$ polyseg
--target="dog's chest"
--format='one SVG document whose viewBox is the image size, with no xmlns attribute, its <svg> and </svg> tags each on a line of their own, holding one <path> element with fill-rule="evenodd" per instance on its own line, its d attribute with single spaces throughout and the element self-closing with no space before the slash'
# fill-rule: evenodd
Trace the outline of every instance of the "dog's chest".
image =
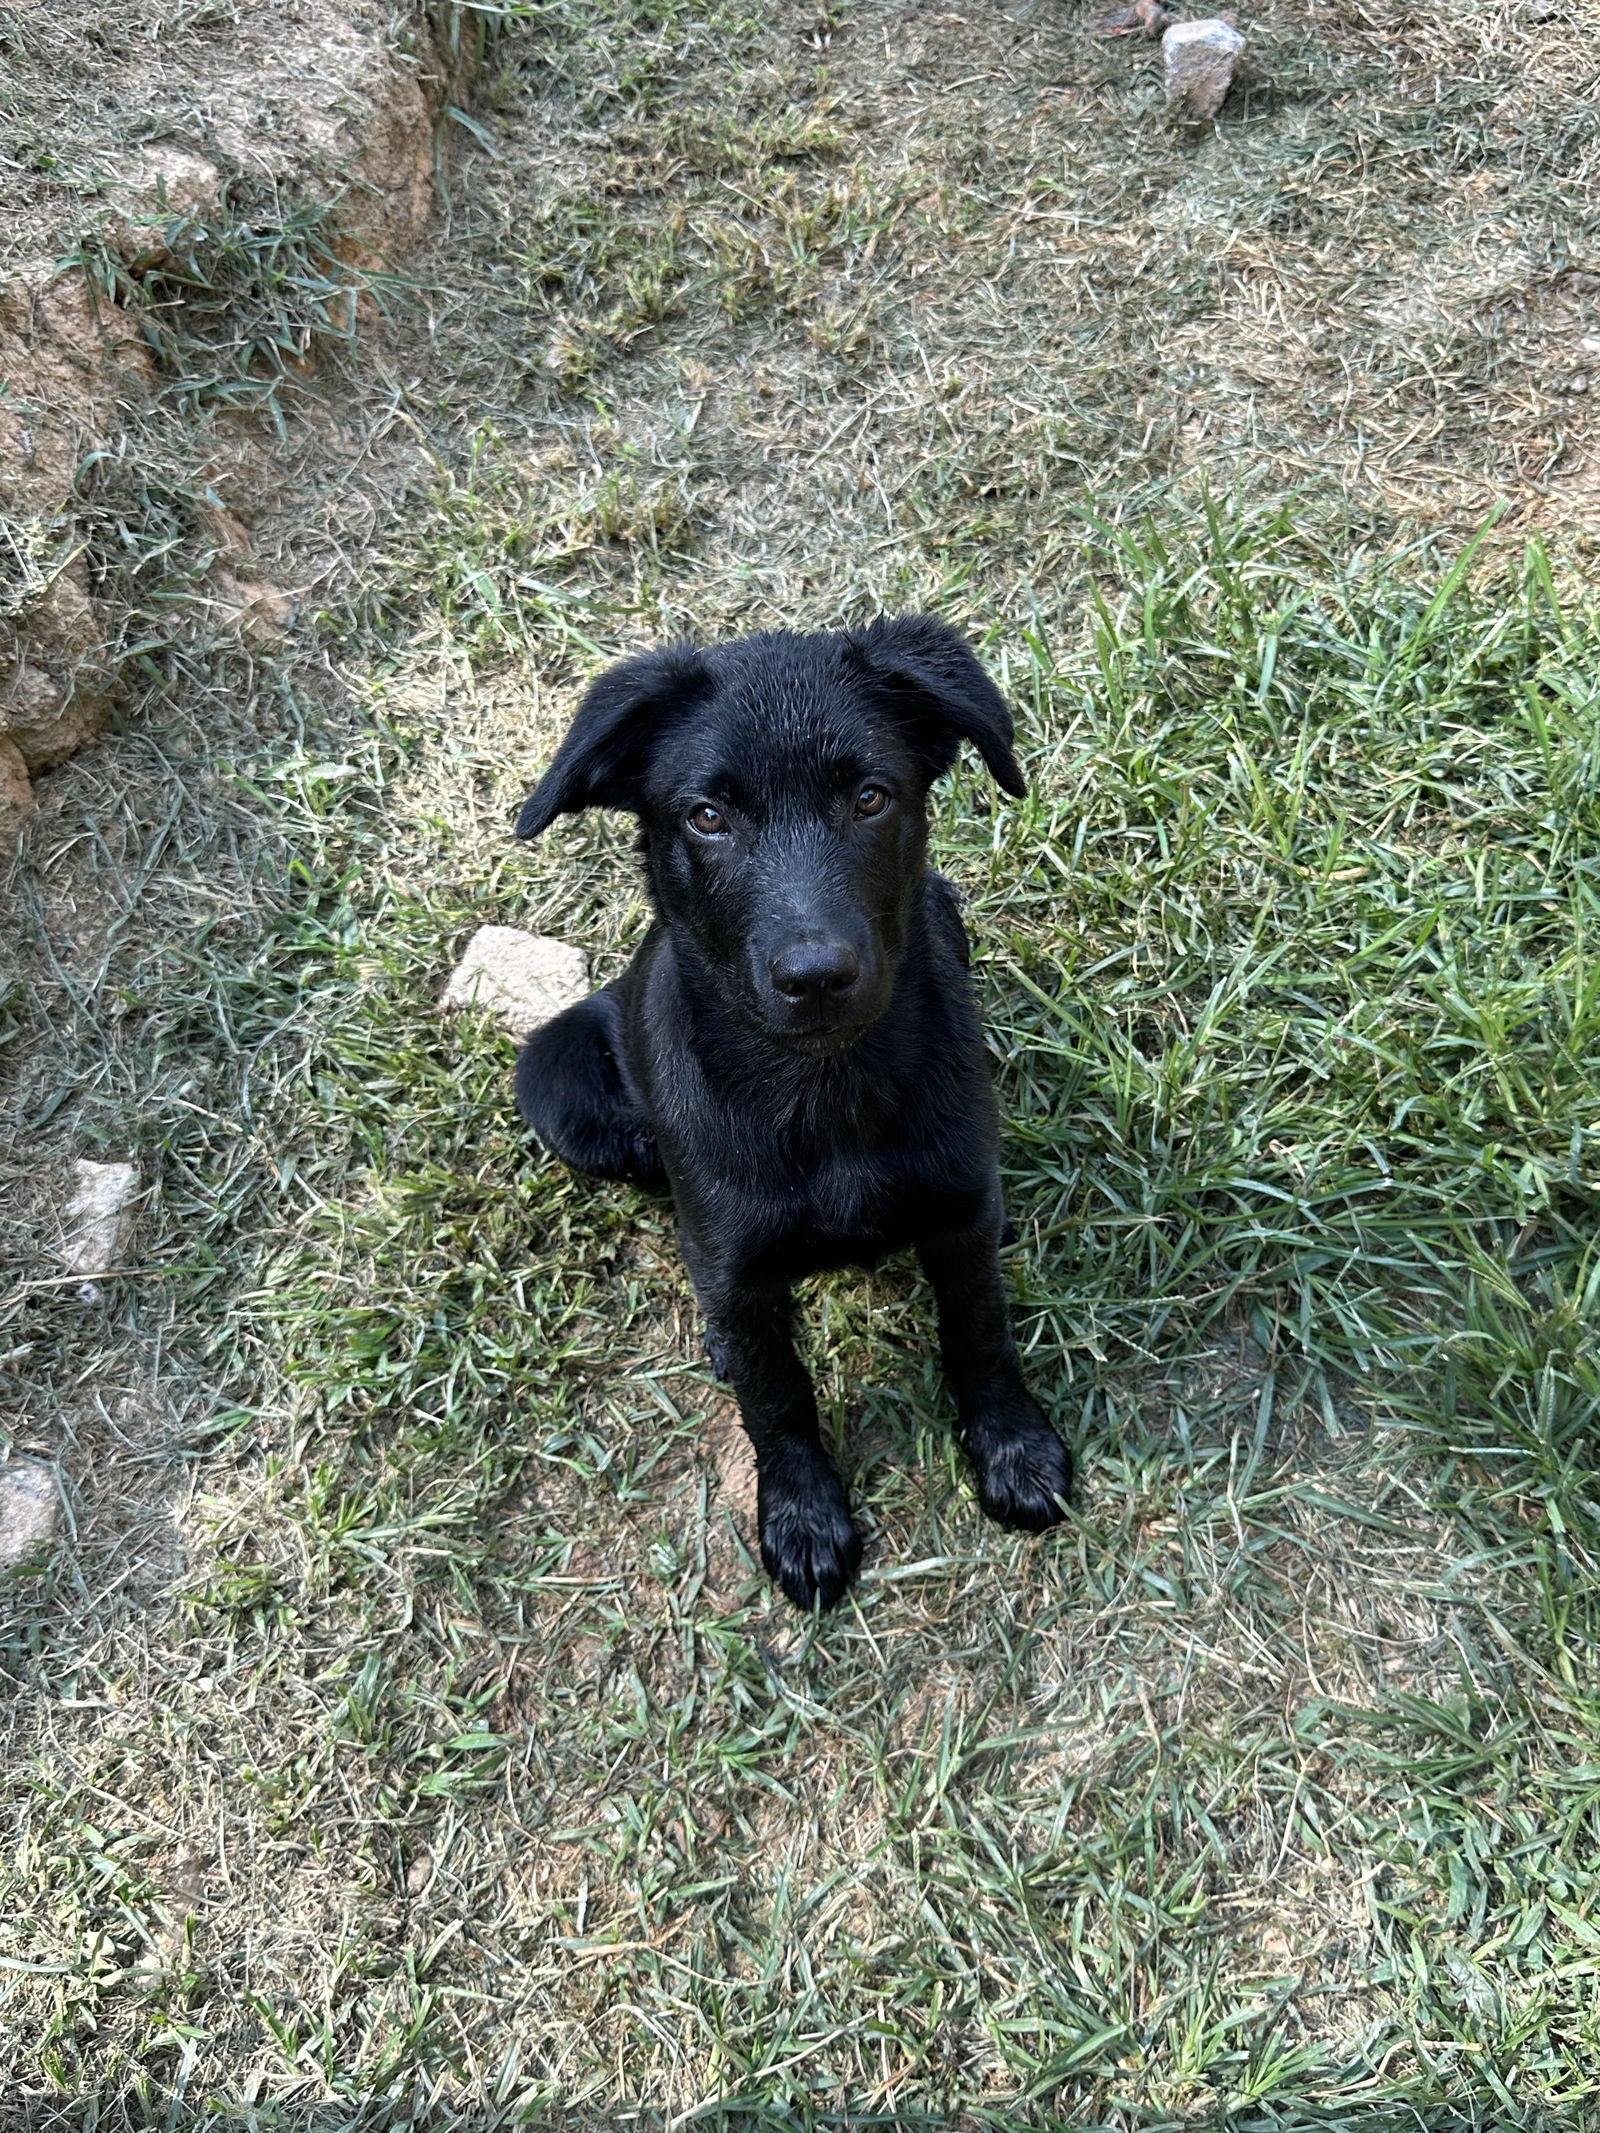
<svg viewBox="0 0 1600 2133">
<path fill-rule="evenodd" d="M 884 1159 L 886 1152 L 841 1151 L 829 1149 L 787 1166 L 801 1225 L 822 1234 L 841 1237 L 864 1234 L 878 1229 L 904 1193 L 904 1178 L 900 1168 Z"/>
<path fill-rule="evenodd" d="M 699 1251 L 786 1279 L 844 1264 L 867 1264 L 938 1233 L 971 1227 L 994 1194 L 993 1104 L 974 1022 L 953 1010 L 889 1029 L 832 1068 L 776 1066 L 766 1079 L 709 1048 L 662 1040 L 676 1033 L 659 1026 L 650 1062 L 650 1097 L 659 1143 L 682 1218 Z"/>
<path fill-rule="evenodd" d="M 889 1126 L 873 1134 L 816 1139 L 803 1133 L 773 1132 L 763 1159 L 727 1179 L 729 1229 L 739 1235 L 746 1255 L 776 1271 L 798 1274 L 844 1264 L 870 1264 L 933 1233 L 966 1226 L 978 1214 L 985 1196 L 982 1166 L 962 1147 Z"/>
</svg>

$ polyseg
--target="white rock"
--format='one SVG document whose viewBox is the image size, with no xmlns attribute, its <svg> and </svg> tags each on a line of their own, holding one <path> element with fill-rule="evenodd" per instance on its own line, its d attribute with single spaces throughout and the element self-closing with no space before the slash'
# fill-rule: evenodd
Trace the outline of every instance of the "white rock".
<svg viewBox="0 0 1600 2133">
<path fill-rule="evenodd" d="M 588 989 L 587 961 L 581 951 L 560 941 L 501 926 L 485 926 L 473 935 L 440 1000 L 441 1009 L 454 1010 L 476 1007 L 492 1010 L 503 1029 L 521 1039 L 584 997 Z"/>
<path fill-rule="evenodd" d="M 75 1166 L 75 1189 L 63 1217 L 62 1261 L 70 1271 L 87 1277 L 102 1274 L 118 1265 L 131 1225 L 134 1199 L 140 1183 L 138 1170 L 130 1163 L 100 1163 L 81 1159 Z"/>
<path fill-rule="evenodd" d="M 1228 93 L 1237 63 L 1246 48 L 1246 39 L 1232 24 L 1218 17 L 1172 24 L 1162 37 L 1168 105 L 1182 102 L 1191 117 L 1205 121 L 1216 117 Z"/>
<path fill-rule="evenodd" d="M 59 1503 L 53 1478 L 48 1469 L 33 1462 L 15 1460 L 0 1464 L 0 1573 L 37 1561 L 44 1555 L 54 1533 Z"/>
</svg>

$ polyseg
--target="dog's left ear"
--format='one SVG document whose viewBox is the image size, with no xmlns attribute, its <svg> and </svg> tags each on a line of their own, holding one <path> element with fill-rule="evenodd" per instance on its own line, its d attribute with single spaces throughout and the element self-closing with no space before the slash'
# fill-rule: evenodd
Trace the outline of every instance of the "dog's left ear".
<svg viewBox="0 0 1600 2133">
<path fill-rule="evenodd" d="M 1013 753 L 1014 726 L 1009 710 L 966 639 L 952 627 L 928 615 L 878 619 L 850 640 L 875 677 L 887 685 L 909 738 L 937 777 L 952 766 L 961 739 L 972 741 L 1001 789 L 1019 799 L 1027 793 L 1026 781 Z"/>
<path fill-rule="evenodd" d="M 642 796 L 644 774 L 653 743 L 678 715 L 704 697 L 712 683 L 704 658 L 692 645 L 680 643 L 635 655 L 606 670 L 591 684 L 546 773 L 522 807 L 515 828 L 519 839 L 537 837 L 560 814 L 595 806 L 637 810 Z"/>
</svg>

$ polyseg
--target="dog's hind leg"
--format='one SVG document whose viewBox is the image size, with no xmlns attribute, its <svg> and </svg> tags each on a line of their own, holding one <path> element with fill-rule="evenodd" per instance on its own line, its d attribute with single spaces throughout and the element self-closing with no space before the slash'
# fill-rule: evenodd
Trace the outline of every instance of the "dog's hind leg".
<svg viewBox="0 0 1600 2133">
<path fill-rule="evenodd" d="M 619 1002 L 612 988 L 607 986 L 553 1019 L 531 1035 L 518 1058 L 515 1085 L 518 1110 L 542 1142 L 576 1170 L 658 1191 L 666 1191 L 667 1181 L 649 1120 L 628 1091 L 620 1061 L 622 1031 Z"/>
</svg>

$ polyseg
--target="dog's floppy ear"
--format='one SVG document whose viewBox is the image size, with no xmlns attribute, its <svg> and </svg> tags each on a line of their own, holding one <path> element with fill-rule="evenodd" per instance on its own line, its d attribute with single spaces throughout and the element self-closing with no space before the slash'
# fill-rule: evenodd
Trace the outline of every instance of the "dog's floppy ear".
<svg viewBox="0 0 1600 2133">
<path fill-rule="evenodd" d="M 710 686 L 710 673 L 701 654 L 691 645 L 679 643 L 632 656 L 604 672 L 591 684 L 548 770 L 523 805 L 515 828 L 519 839 L 536 838 L 558 815 L 594 806 L 637 810 L 642 794 L 642 781 L 652 743 L 677 715 L 704 697 Z"/>
<path fill-rule="evenodd" d="M 951 766 L 962 738 L 973 742 L 1001 789 L 1018 798 L 1026 795 L 1026 782 L 1013 752 L 1014 723 L 1004 701 L 979 662 L 969 642 L 956 630 L 932 616 L 917 615 L 878 619 L 851 640 L 875 676 L 888 685 L 910 740 L 938 776 Z"/>
</svg>

